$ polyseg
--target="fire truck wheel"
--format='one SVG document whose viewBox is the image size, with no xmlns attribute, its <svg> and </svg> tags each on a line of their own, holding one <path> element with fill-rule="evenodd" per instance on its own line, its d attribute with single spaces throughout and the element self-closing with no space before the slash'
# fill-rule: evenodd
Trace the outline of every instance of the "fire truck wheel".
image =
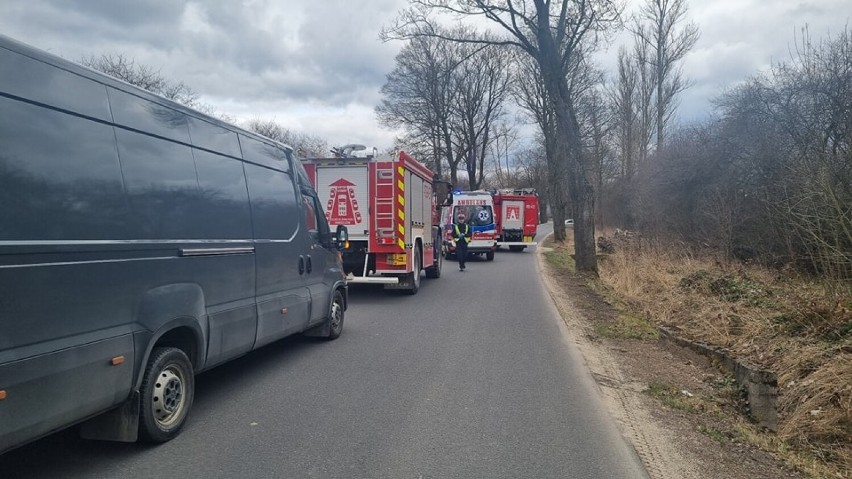
<svg viewBox="0 0 852 479">
<path fill-rule="evenodd" d="M 493 251 L 489 251 L 485 254 L 487 262 L 488 261 L 492 261 L 494 260 L 495 252 Z"/>
<path fill-rule="evenodd" d="M 438 254 L 435 260 L 435 263 L 430 267 L 425 269 L 426 277 L 432 279 L 440 278 L 443 260 L 443 255 Z"/>
<path fill-rule="evenodd" d="M 403 291 L 407 294 L 412 295 L 416 294 L 419 290 L 421 278 L 420 279 L 421 274 L 422 264 L 421 250 L 420 250 L 419 246 L 414 249 L 414 270 L 410 273 L 411 277 L 410 278 L 411 288 Z"/>
<path fill-rule="evenodd" d="M 509 246 L 510 251 L 514 252 L 518 252 L 523 251 L 526 247 L 527 246 L 514 245 L 513 246 Z"/>
</svg>

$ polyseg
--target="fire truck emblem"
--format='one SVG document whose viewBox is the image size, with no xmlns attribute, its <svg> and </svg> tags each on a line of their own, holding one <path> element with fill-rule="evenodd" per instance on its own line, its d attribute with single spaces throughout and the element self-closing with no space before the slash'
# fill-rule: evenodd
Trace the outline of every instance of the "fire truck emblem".
<svg viewBox="0 0 852 479">
<path fill-rule="evenodd" d="M 362 218 L 357 201 L 355 198 L 355 184 L 341 178 L 330 184 L 330 196 L 327 203 L 326 216 L 329 223 L 333 225 L 354 225 L 362 222 Z"/>
<path fill-rule="evenodd" d="M 509 220 L 519 220 L 520 218 L 520 207 L 518 206 L 507 206 L 507 210 L 506 219 Z"/>
</svg>

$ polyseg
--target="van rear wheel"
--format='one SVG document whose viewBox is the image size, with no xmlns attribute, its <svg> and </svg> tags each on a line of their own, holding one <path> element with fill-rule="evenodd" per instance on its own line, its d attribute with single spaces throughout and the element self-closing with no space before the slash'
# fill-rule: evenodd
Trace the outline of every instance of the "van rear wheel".
<svg viewBox="0 0 852 479">
<path fill-rule="evenodd" d="M 187 420 L 194 396 L 194 370 L 188 358 L 182 350 L 171 347 L 153 349 L 146 369 L 141 389 L 142 402 L 140 412 L 140 437 L 143 441 L 158 443 L 165 442 L 177 436 Z"/>
</svg>

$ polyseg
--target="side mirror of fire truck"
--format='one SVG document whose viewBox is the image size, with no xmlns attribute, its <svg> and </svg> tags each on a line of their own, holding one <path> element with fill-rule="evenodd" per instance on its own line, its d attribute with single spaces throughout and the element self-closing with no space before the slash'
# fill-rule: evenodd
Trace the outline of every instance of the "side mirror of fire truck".
<svg viewBox="0 0 852 479">
<path fill-rule="evenodd" d="M 452 189 L 452 185 L 448 181 L 441 180 L 436 177 L 433 186 L 434 192 L 436 199 L 436 203 L 438 207 L 448 206 L 448 205 L 452 204 L 452 197 L 451 193 Z"/>
<path fill-rule="evenodd" d="M 348 229 L 343 225 L 337 225 L 337 227 L 335 235 L 335 239 L 336 245 L 338 249 L 344 249 L 348 247 Z"/>
</svg>

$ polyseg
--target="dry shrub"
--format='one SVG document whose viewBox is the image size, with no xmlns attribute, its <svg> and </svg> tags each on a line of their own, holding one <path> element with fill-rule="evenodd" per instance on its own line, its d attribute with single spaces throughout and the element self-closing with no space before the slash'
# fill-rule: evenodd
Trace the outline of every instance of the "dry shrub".
<svg viewBox="0 0 852 479">
<path fill-rule="evenodd" d="M 778 434 L 799 447 L 808 449 L 823 460 L 843 465 L 848 471 L 852 471 L 852 379 L 852 354 L 834 349 L 825 349 L 810 345 L 799 349 L 800 355 L 785 355 L 779 362 L 780 375 L 779 382 L 785 386 L 780 403 L 780 411 L 785 420 Z"/>
<path fill-rule="evenodd" d="M 738 357 L 774 371 L 779 377 L 779 410 L 781 422 L 778 438 L 790 448 L 812 454 L 820 461 L 846 471 L 852 471 L 852 328 L 852 296 L 848 285 L 827 284 L 752 265 L 723 263 L 711 256 L 702 257 L 677 252 L 683 250 L 677 245 L 668 247 L 634 241 L 615 241 L 615 251 L 600 262 L 600 278 L 614 293 L 652 321 L 677 330 L 684 337 L 729 349 Z"/>
</svg>

